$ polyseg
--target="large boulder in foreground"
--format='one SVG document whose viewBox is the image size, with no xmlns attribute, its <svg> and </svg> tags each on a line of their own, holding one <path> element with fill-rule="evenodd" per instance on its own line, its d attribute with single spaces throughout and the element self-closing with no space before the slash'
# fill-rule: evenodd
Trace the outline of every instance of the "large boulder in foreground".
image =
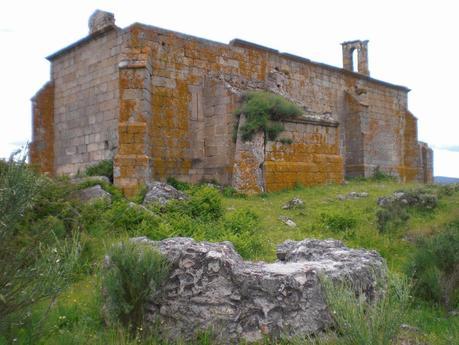
<svg viewBox="0 0 459 345">
<path fill-rule="evenodd" d="M 147 184 L 147 191 L 142 204 L 146 205 L 152 203 L 158 203 L 161 205 L 165 205 L 168 201 L 173 200 L 185 200 L 188 198 L 187 195 L 170 185 L 169 184 L 157 181 L 154 181 Z"/>
<path fill-rule="evenodd" d="M 370 299 L 380 292 L 380 281 L 385 279 L 386 263 L 377 252 L 347 248 L 338 240 L 319 240 L 287 241 L 277 247 L 278 261 L 273 263 L 255 262 L 244 261 L 230 242 L 215 243 L 197 242 L 190 238 L 173 238 L 160 241 L 152 241 L 142 237 L 132 240 L 155 247 L 170 261 L 172 269 L 169 277 L 159 291 L 150 297 L 150 301 L 146 307 L 146 321 L 153 326 L 160 325 L 160 331 L 163 337 L 171 339 L 190 339 L 198 332 L 211 331 L 219 342 L 225 343 L 243 341 L 253 342 L 261 339 L 265 336 L 274 337 L 303 337 L 329 328 L 333 323 L 325 302 L 319 276 L 323 274 L 335 281 L 351 281 L 359 292 L 363 291 Z"/>
</svg>

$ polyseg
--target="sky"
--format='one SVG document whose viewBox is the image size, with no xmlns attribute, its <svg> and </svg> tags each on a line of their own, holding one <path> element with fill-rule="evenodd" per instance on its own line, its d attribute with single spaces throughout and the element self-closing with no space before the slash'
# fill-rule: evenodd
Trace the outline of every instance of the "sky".
<svg viewBox="0 0 459 345">
<path fill-rule="evenodd" d="M 341 42 L 358 39 L 369 39 L 369 65 L 371 76 L 388 82 L 409 87 L 409 109 L 418 119 L 418 137 L 434 148 L 434 175 L 459 177 L 459 107 L 457 103 L 459 96 L 459 47 L 458 43 L 459 23 L 459 3 L 455 0 L 418 1 L 386 0 L 382 1 L 364 0 L 276 0 L 183 1 L 171 0 L 128 1 L 86 0 L 73 1 L 59 0 L 20 1 L 22 0 L 0 2 L 0 64 L 1 68 L 0 99 L 2 121 L 0 127 L 0 157 L 5 157 L 31 139 L 31 106 L 30 99 L 49 78 L 49 63 L 44 57 L 87 35 L 88 31 L 87 20 L 95 9 L 114 12 L 117 26 L 125 27 L 136 21 L 225 43 L 238 38 L 335 66 L 342 67 Z"/>
</svg>

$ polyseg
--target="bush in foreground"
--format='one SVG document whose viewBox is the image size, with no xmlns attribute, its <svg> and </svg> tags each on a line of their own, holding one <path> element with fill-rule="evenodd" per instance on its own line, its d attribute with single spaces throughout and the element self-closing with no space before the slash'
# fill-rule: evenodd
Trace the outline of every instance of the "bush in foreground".
<svg viewBox="0 0 459 345">
<path fill-rule="evenodd" d="M 113 181 L 113 161 L 111 160 L 103 160 L 95 164 L 88 166 L 85 171 L 85 175 L 90 176 L 105 176 L 109 178 L 112 183 Z"/>
<path fill-rule="evenodd" d="M 167 278 L 169 271 L 169 267 L 165 258 L 151 247 L 126 241 L 119 244 L 113 245 L 108 252 L 109 262 L 103 273 L 102 280 L 103 291 L 106 302 L 105 306 L 107 319 L 115 324 L 120 323 L 134 333 L 143 326 L 144 310 L 147 298 L 157 290 L 163 281 Z"/>
<path fill-rule="evenodd" d="M 459 306 L 459 220 L 448 226 L 445 230 L 429 238 L 424 238 L 418 241 L 416 250 L 407 269 L 408 274 L 414 277 L 414 293 L 419 297 L 429 301 L 444 305 L 448 309 Z"/>
<path fill-rule="evenodd" d="M 11 325 L 11 319 L 20 319 L 24 316 L 26 308 L 44 299 L 55 299 L 67 283 L 71 281 L 72 274 L 79 255 L 79 245 L 77 236 L 71 237 L 67 232 L 65 223 L 53 214 L 57 215 L 64 211 L 65 205 L 57 206 L 47 198 L 59 189 L 53 182 L 45 177 L 37 175 L 25 162 L 25 156 L 16 160 L 13 155 L 8 162 L 2 161 L 0 169 L 0 241 L 1 245 L 0 256 L 0 329 L 7 330 Z"/>
<path fill-rule="evenodd" d="M 363 292 L 356 296 L 354 288 L 348 284 L 344 284 L 334 283 L 324 277 L 322 280 L 325 292 L 326 300 L 336 325 L 336 329 L 340 336 L 336 338 L 336 344 L 349 345 L 388 345 L 393 344 L 400 331 L 400 327 L 405 317 L 409 305 L 410 295 L 409 297 L 410 288 L 406 279 L 393 276 L 389 276 L 386 293 L 374 301 L 368 301 Z"/>
</svg>

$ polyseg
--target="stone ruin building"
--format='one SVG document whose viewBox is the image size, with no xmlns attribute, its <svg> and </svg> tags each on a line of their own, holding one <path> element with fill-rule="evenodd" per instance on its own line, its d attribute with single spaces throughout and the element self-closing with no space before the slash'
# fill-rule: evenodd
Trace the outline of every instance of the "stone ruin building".
<svg viewBox="0 0 459 345">
<path fill-rule="evenodd" d="M 417 120 L 407 108 L 408 88 L 371 78 L 369 74 L 367 41 L 342 42 L 343 68 L 331 66 L 238 39 L 224 44 L 142 24 L 136 23 L 122 29 L 116 26 L 113 14 L 98 10 L 89 19 L 89 35 L 47 57 L 51 64 L 51 78 L 33 98 L 33 136 L 29 160 L 43 172 L 53 175 L 74 175 L 100 160 L 114 159 L 114 183 L 128 195 L 134 194 L 142 184 L 150 180 L 163 180 L 170 176 L 188 182 L 211 180 L 248 192 L 274 191 L 300 184 L 341 183 L 345 177 L 370 176 L 378 169 L 398 177 L 401 182 L 416 181 L 432 183 L 432 149 L 417 139 Z M 239 134 L 235 143 L 232 130 L 244 121 L 244 115 L 239 120 L 233 113 L 241 104 L 241 95 L 250 90 L 266 90 L 283 96 L 304 109 L 304 115 L 284 122 L 285 129 L 280 137 L 288 140 L 270 141 L 261 132 L 250 141 L 244 142 Z"/>
</svg>

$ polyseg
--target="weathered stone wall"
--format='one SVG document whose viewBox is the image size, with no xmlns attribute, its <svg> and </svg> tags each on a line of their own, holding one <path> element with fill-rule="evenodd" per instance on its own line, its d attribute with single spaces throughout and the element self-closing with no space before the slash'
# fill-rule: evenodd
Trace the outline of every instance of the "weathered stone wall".
<svg viewBox="0 0 459 345">
<path fill-rule="evenodd" d="M 427 144 L 423 142 L 419 142 L 418 147 L 419 152 L 418 173 L 418 181 L 425 183 L 433 183 L 433 151 Z"/>
<path fill-rule="evenodd" d="M 402 135 L 406 112 L 408 89 L 388 84 L 360 75 L 300 58 L 236 40 L 229 45 L 212 42 L 144 25 L 136 24 L 127 29 L 131 41 L 135 40 L 139 50 L 143 49 L 151 54 L 153 81 L 152 95 L 153 111 L 153 169 L 155 178 L 164 178 L 171 175 L 188 178 L 195 180 L 203 177 L 203 166 L 199 159 L 192 159 L 196 153 L 195 148 L 190 146 L 191 136 L 197 134 L 196 129 L 190 130 L 189 120 L 194 106 L 206 80 L 217 77 L 221 79 L 238 79 L 240 90 L 274 85 L 279 93 L 302 105 L 311 113 L 326 114 L 341 122 L 343 127 L 357 122 L 347 120 L 349 108 L 345 94 L 351 94 L 367 111 L 354 113 L 360 126 L 361 146 L 359 153 L 363 160 L 354 159 L 357 150 L 348 155 L 346 161 L 354 161 L 349 171 L 358 171 L 366 176 L 370 176 L 378 165 L 381 170 L 397 175 L 406 171 L 404 167 L 405 161 Z M 340 139 L 340 154 L 346 155 L 346 135 L 351 136 L 355 127 L 343 128 Z M 220 112 L 229 114 L 230 103 L 215 106 Z M 203 135 L 206 140 L 213 140 L 213 131 Z M 204 127 L 211 128 L 211 118 L 206 118 Z M 207 154 L 211 155 L 215 148 L 209 145 Z M 408 180 L 411 175 L 402 177 Z M 200 114 L 199 106 L 196 114 Z"/>
<path fill-rule="evenodd" d="M 32 143 L 30 149 L 30 161 L 37 167 L 40 172 L 52 175 L 54 172 L 54 87 L 53 83 L 49 82 L 32 98 L 32 111 L 33 115 L 32 122 L 32 127 L 33 131 L 32 136 Z"/>
<path fill-rule="evenodd" d="M 149 129 L 152 123 L 151 104 L 151 63 L 147 55 L 131 51 L 131 47 L 125 47 L 122 52 L 118 67 L 119 71 L 119 107 L 118 130 L 118 149 L 114 161 L 114 183 L 120 187 L 127 196 L 133 196 L 138 192 L 140 187 L 150 180 L 152 175 L 151 166 L 151 138 Z"/>
<path fill-rule="evenodd" d="M 341 183 L 344 177 L 343 170 L 343 159 L 339 151 L 339 133 L 337 123 L 327 123 L 323 124 L 311 122 L 303 122 L 299 120 L 298 121 L 285 123 L 285 130 L 280 137 L 293 140 L 291 144 L 278 141 L 270 141 L 267 143 L 265 156 L 264 169 L 263 173 L 267 192 L 277 191 L 287 188 L 291 188 L 298 184 L 306 186 L 317 184 L 332 183 Z"/>
<path fill-rule="evenodd" d="M 43 115 L 35 116 L 32 162 L 42 164 L 42 170 L 62 174 L 73 174 L 102 159 L 115 158 L 115 182 L 128 194 L 136 193 L 140 184 L 151 178 L 163 180 L 170 176 L 191 182 L 213 179 L 226 184 L 234 180 L 235 164 L 245 159 L 232 140 L 232 133 L 237 121 L 233 113 L 239 104 L 241 94 L 248 90 L 267 90 L 282 95 L 305 109 L 305 115 L 314 114 L 318 123 L 288 123 L 284 136 L 293 139 L 293 144 L 268 143 L 264 146 L 263 183 L 256 188 L 276 190 L 291 186 L 296 183 L 309 184 L 341 181 L 344 176 L 371 176 L 376 168 L 400 177 L 401 181 L 426 180 L 425 176 L 432 174 L 429 153 L 418 146 L 416 118 L 407 111 L 407 88 L 375 80 L 368 76 L 366 42 L 354 41 L 348 48 L 350 53 L 355 42 L 364 44 L 360 49 L 360 74 L 319 63 L 240 40 L 234 40 L 227 45 L 140 24 L 134 24 L 122 30 L 115 27 L 113 15 L 100 12 L 90 22 L 90 35 L 48 58 L 52 63 L 51 79 L 55 91 L 37 94 L 33 112 L 38 113 L 48 104 L 55 104 L 47 113 L 46 127 L 40 122 Z M 338 121 L 340 126 L 329 125 Z"/>
<path fill-rule="evenodd" d="M 117 147 L 118 105 L 118 72 L 117 67 L 121 41 L 117 30 L 112 30 L 97 35 L 89 40 L 78 45 L 64 54 L 59 54 L 48 57 L 52 63 L 51 78 L 54 84 L 54 126 L 55 130 L 54 139 L 54 166 L 56 174 L 76 174 L 90 164 L 105 159 L 113 158 L 113 152 Z"/>
</svg>

